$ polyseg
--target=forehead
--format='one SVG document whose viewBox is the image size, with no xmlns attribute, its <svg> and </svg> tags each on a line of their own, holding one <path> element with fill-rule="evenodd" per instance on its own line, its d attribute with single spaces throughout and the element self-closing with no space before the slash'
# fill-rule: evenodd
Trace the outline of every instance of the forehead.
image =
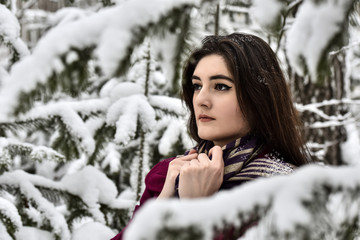
<svg viewBox="0 0 360 240">
<path fill-rule="evenodd" d="M 196 75 L 200 74 L 204 75 L 225 74 L 229 76 L 231 76 L 230 70 L 229 69 L 225 60 L 222 56 L 215 54 L 211 54 L 201 58 L 196 66 L 193 74 Z"/>
</svg>

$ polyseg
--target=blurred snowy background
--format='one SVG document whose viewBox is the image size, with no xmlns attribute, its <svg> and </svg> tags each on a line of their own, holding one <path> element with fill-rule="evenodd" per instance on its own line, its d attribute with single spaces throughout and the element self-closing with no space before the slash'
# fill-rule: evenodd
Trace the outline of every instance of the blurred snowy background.
<svg viewBox="0 0 360 240">
<path fill-rule="evenodd" d="M 209 198 L 192 201 L 171 200 L 151 202 L 142 209 L 129 227 L 126 239 L 210 239 L 217 234 L 231 228 L 237 231 L 250 219 L 257 219 L 259 223 L 239 239 L 360 239 L 360 142 L 359 138 L 360 98 L 360 0 L 83 0 L 0 0 L 0 239 L 38 240 L 49 239 L 73 240 L 92 239 L 109 239 L 125 226 L 144 188 L 144 178 L 151 167 L 162 159 L 181 154 L 193 145 L 186 132 L 187 111 L 179 99 L 182 66 L 190 51 L 200 44 L 201 39 L 206 35 L 245 32 L 260 36 L 271 45 L 280 60 L 293 94 L 294 101 L 305 126 L 307 144 L 317 165 L 301 168 L 292 175 L 259 180 Z"/>
</svg>

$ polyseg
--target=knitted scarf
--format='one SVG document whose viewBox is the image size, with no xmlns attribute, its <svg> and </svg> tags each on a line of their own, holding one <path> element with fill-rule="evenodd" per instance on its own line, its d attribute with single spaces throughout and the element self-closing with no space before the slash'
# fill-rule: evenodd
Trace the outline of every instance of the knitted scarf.
<svg viewBox="0 0 360 240">
<path fill-rule="evenodd" d="M 261 150 L 263 144 L 253 135 L 251 134 L 235 140 L 229 143 L 222 147 L 223 153 L 224 167 L 224 171 L 223 182 L 220 189 L 228 189 L 239 184 L 234 181 L 237 175 L 243 168 L 246 165 L 255 157 L 256 157 Z M 214 145 L 212 141 L 202 140 L 195 148 L 198 153 L 204 153 L 208 155 L 209 151 Z M 179 175 L 176 180 L 175 185 L 176 196 L 178 196 Z M 190 152 L 188 151 L 183 155 L 186 155 Z"/>
</svg>

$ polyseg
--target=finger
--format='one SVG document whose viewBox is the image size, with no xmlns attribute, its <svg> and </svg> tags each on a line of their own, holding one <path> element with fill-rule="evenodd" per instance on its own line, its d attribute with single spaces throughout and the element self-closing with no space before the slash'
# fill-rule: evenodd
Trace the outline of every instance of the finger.
<svg viewBox="0 0 360 240">
<path fill-rule="evenodd" d="M 195 153 L 197 153 L 197 150 L 195 149 L 190 149 L 189 153 L 187 154 L 189 155 Z"/>
<path fill-rule="evenodd" d="M 199 153 L 197 160 L 198 158 L 199 163 L 205 165 L 209 164 L 210 159 L 209 158 L 206 154 L 202 153 L 200 155 Z"/>
<path fill-rule="evenodd" d="M 193 159 L 197 158 L 198 154 L 197 153 L 193 153 L 185 156 L 183 156 L 179 158 L 177 158 L 177 160 L 182 161 L 189 161 Z"/>
<path fill-rule="evenodd" d="M 200 164 L 198 159 L 193 159 L 188 163 L 191 165 L 199 165 Z"/>
<path fill-rule="evenodd" d="M 178 158 L 174 160 L 170 163 L 173 169 L 177 170 L 178 172 L 180 169 L 180 168 L 189 163 L 191 160 L 196 159 L 197 159 L 198 155 L 197 153 L 193 153 L 193 154 L 188 155 Z"/>
<path fill-rule="evenodd" d="M 223 165 L 223 152 L 221 148 L 222 147 L 216 146 L 214 146 L 214 147 L 210 149 L 209 154 L 210 155 L 212 155 L 212 162 Z"/>
</svg>

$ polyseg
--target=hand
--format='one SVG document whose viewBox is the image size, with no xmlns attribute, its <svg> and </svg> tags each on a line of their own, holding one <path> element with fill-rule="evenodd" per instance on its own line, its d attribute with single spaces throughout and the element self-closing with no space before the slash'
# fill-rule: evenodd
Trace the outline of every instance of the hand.
<svg viewBox="0 0 360 240">
<path fill-rule="evenodd" d="M 209 151 L 209 155 L 212 155 L 212 160 L 205 154 L 199 154 L 197 159 L 193 159 L 182 166 L 180 170 L 179 187 L 179 194 L 180 198 L 193 198 L 210 196 L 211 195 L 218 191 L 223 181 L 224 169 L 224 164 L 222 155 L 222 150 L 219 146 L 215 146 Z"/>
<path fill-rule="evenodd" d="M 181 167 L 189 163 L 192 159 L 197 159 L 198 155 L 196 150 L 195 149 L 191 149 L 188 155 L 172 160 L 169 164 L 165 182 L 162 190 L 158 198 L 169 198 L 174 196 L 175 192 L 175 181 L 180 172 Z"/>
</svg>

